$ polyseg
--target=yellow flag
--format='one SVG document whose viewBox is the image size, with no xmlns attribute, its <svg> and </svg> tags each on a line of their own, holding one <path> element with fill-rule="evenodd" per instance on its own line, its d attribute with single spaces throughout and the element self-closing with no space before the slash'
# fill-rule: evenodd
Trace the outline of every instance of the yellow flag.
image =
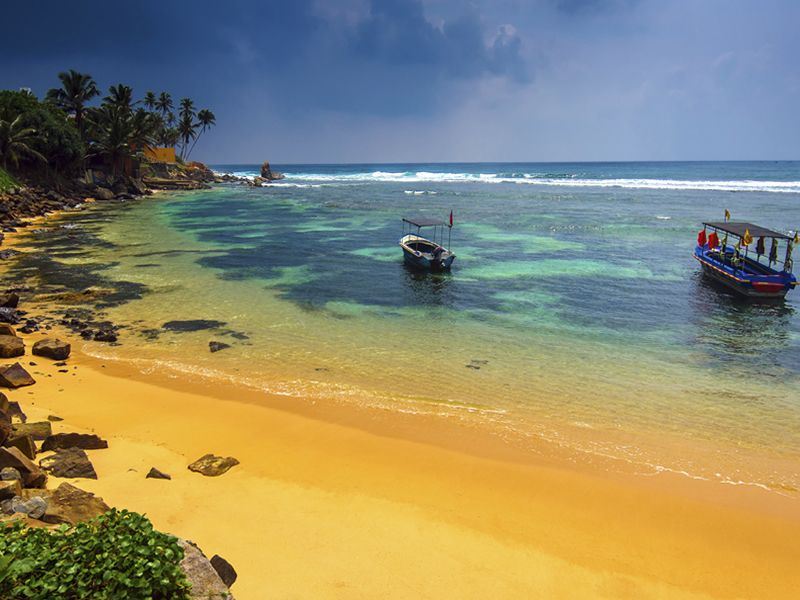
<svg viewBox="0 0 800 600">
<path fill-rule="evenodd" d="M 724 219 L 726 222 L 730 220 L 731 216 L 730 211 L 729 213 L 728 209 L 725 209 L 725 211 L 724 215 L 725 215 Z"/>
<path fill-rule="evenodd" d="M 795 235 L 793 240 L 794 244 L 800 244 L 800 231 L 796 231 Z"/>
<path fill-rule="evenodd" d="M 748 246 L 752 243 L 753 239 L 749 231 L 749 229 L 745 229 L 744 235 L 743 235 L 742 239 L 744 246 Z"/>
</svg>

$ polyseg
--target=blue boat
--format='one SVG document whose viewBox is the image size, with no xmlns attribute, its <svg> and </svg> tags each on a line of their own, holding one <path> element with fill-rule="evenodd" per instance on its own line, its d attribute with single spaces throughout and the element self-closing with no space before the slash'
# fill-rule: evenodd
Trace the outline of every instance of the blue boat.
<svg viewBox="0 0 800 600">
<path fill-rule="evenodd" d="M 756 299 L 783 299 L 788 292 L 798 284 L 797 279 L 792 273 L 792 250 L 797 241 L 797 233 L 794 237 L 750 223 L 725 221 L 721 222 L 705 222 L 703 230 L 699 232 L 694 257 L 701 265 L 706 275 L 745 297 Z M 783 259 L 779 259 L 780 246 L 784 246 Z M 737 241 L 732 245 L 728 244 L 729 235 Z M 755 240 L 755 249 L 749 249 Z"/>
<path fill-rule="evenodd" d="M 455 258 L 455 254 L 443 245 L 443 236 L 445 227 L 448 227 L 448 247 L 450 243 L 450 234 L 453 224 L 451 211 L 449 224 L 439 220 L 424 218 L 403 218 L 403 234 L 398 243 L 402 249 L 405 263 L 414 268 L 433 271 L 440 271 L 449 270 Z M 432 240 L 420 235 L 422 228 L 433 228 Z M 437 243 L 437 232 L 439 239 Z"/>
</svg>

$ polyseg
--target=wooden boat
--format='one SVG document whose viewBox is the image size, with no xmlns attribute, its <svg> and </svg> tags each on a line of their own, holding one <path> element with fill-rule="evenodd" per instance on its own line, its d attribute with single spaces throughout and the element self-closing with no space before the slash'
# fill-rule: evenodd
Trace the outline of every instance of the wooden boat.
<svg viewBox="0 0 800 600">
<path fill-rule="evenodd" d="M 726 222 L 703 222 L 704 228 L 699 232 L 694 257 L 701 264 L 705 274 L 745 297 L 756 299 L 782 299 L 798 282 L 792 272 L 792 250 L 797 241 L 797 234 L 793 237 L 747 222 Z M 785 246 L 783 261 L 778 258 L 780 245 Z M 737 242 L 733 245 L 728 245 L 728 236 L 733 236 Z M 749 248 L 756 241 L 754 250 Z"/>
<path fill-rule="evenodd" d="M 452 212 L 449 224 L 442 221 L 423 218 L 403 218 L 403 234 L 399 242 L 406 264 L 415 268 L 436 271 L 449 270 L 455 258 L 455 254 L 443 245 L 444 228 L 448 227 L 448 246 L 450 241 L 450 233 L 452 229 Z M 428 239 L 420 235 L 422 228 L 433 228 L 432 239 Z M 437 232 L 439 239 L 437 243 Z"/>
</svg>

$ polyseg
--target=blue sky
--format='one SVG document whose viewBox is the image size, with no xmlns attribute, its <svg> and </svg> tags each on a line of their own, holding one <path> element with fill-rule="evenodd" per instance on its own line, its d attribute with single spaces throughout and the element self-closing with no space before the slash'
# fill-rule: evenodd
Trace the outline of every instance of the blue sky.
<svg viewBox="0 0 800 600">
<path fill-rule="evenodd" d="M 800 159 L 800 35 L 800 3 L 795 1 L 677 0 L 329 0 L 192 2 L 140 0 L 126 3 L 48 0 L 8 4 L 6 30 L 0 40 L 0 88 L 29 87 L 41 95 L 56 83 L 56 72 L 72 68 L 91 73 L 103 89 L 119 81 L 132 84 L 136 92 L 169 90 L 175 97 L 189 96 L 215 112 L 219 125 L 198 144 L 195 157 L 212 162 L 347 162 Z"/>
</svg>

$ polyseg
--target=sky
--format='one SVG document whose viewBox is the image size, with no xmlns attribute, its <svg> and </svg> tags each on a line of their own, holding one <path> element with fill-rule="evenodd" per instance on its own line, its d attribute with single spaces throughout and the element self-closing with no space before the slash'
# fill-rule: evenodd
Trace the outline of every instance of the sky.
<svg viewBox="0 0 800 600">
<path fill-rule="evenodd" d="M 168 90 L 176 99 L 186 96 L 215 113 L 218 125 L 198 142 L 193 158 L 212 163 L 305 163 L 800 159 L 800 3 L 795 0 L 434 0 L 157 1 L 33 0 L 5 5 L 6 26 L 0 40 L 0 88 L 30 87 L 39 97 L 57 84 L 57 73 L 71 68 L 91 74 L 102 89 L 121 82 L 132 85 L 137 95 Z"/>
</svg>

